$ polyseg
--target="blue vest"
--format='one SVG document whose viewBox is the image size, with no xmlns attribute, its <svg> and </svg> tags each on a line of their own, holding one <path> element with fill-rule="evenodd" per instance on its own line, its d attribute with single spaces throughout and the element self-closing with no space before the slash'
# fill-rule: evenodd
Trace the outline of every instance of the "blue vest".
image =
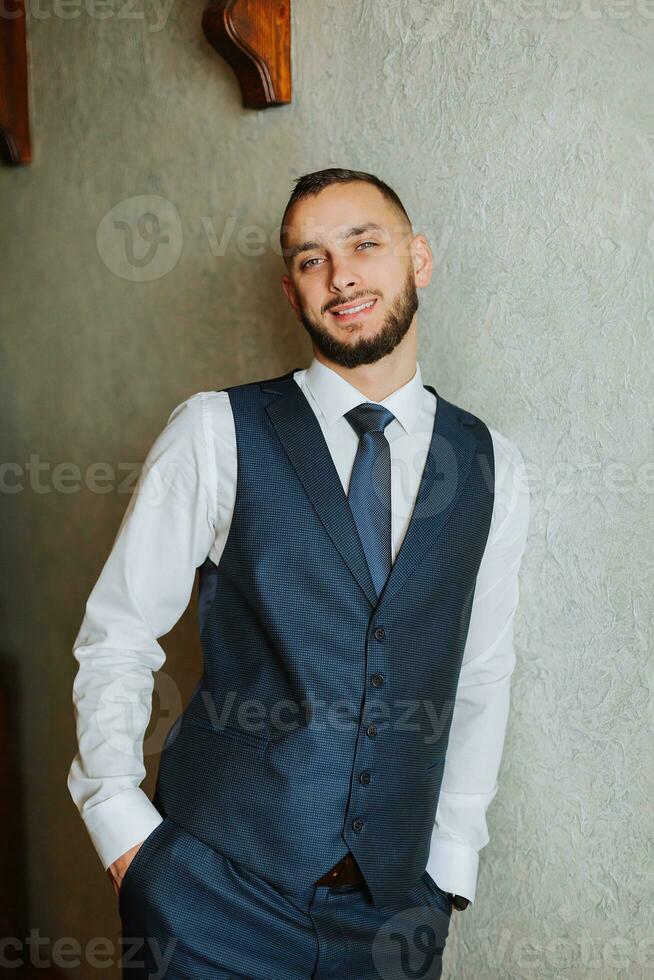
<svg viewBox="0 0 654 980">
<path fill-rule="evenodd" d="M 153 802 L 161 811 L 197 837 L 284 891 L 295 893 L 308 886 L 351 850 L 365 878 L 375 907 L 392 906 L 420 880 L 428 858 L 457 687 L 478 571 L 489 533 L 494 501 L 494 459 L 491 435 L 483 421 L 438 395 L 435 422 L 412 518 L 384 589 L 377 599 L 352 513 L 316 416 L 290 372 L 282 377 L 227 388 L 234 419 L 238 458 L 235 510 L 219 565 L 207 558 L 200 570 L 199 617 L 204 661 L 202 678 L 163 746 Z"/>
</svg>

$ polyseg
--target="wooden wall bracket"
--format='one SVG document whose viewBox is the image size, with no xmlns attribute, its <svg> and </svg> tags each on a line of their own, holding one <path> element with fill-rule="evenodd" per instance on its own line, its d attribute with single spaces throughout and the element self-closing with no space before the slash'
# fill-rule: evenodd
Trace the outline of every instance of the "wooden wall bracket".
<svg viewBox="0 0 654 980">
<path fill-rule="evenodd" d="M 12 165 L 27 164 L 31 162 L 31 147 L 29 127 L 27 53 L 24 0 L 2 0 L 2 14 L 0 18 L 0 153 L 5 163 Z"/>
<path fill-rule="evenodd" d="M 292 98 L 291 55 L 291 0 L 210 0 L 202 16 L 203 31 L 210 44 L 232 67 L 240 84 L 243 106 L 249 108 L 263 108 L 290 103 Z"/>
</svg>

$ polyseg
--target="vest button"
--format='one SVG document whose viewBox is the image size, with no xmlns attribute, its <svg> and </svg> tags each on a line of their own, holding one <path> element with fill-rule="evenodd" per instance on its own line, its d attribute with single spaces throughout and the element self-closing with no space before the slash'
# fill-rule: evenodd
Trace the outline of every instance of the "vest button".
<svg viewBox="0 0 654 980">
<path fill-rule="evenodd" d="M 364 771 L 360 773 L 359 779 L 361 783 L 365 785 L 369 784 L 371 780 L 371 776 L 368 771 Z"/>
<path fill-rule="evenodd" d="M 359 832 L 363 828 L 364 824 L 363 820 L 361 818 L 357 818 L 352 822 L 352 827 L 355 832 Z"/>
<path fill-rule="evenodd" d="M 385 638 L 385 631 L 383 627 L 377 627 L 374 631 L 374 635 L 376 639 L 380 641 Z"/>
<path fill-rule="evenodd" d="M 384 681 L 383 675 L 379 673 L 374 673 L 371 677 L 371 682 L 374 687 L 380 687 L 383 685 Z"/>
<path fill-rule="evenodd" d="M 366 730 L 367 734 L 371 737 L 375 737 L 377 734 L 377 726 L 373 723 L 372 723 L 368 725 Z"/>
</svg>

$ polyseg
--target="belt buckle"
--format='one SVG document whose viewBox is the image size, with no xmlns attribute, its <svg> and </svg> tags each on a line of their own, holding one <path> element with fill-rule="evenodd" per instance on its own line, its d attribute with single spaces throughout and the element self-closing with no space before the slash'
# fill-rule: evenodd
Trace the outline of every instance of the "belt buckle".
<svg viewBox="0 0 654 980">
<path fill-rule="evenodd" d="M 338 887 L 350 885 L 352 882 L 352 875 L 348 875 L 348 871 L 352 871 L 354 867 L 352 860 L 352 856 L 348 854 L 343 857 L 336 865 L 319 880 L 329 887 Z"/>
<path fill-rule="evenodd" d="M 343 880 L 348 877 L 346 873 L 347 869 L 347 863 L 344 861 L 337 869 L 337 871 L 331 873 L 331 886 L 339 886 L 344 884 L 348 884 L 348 882 Z"/>
<path fill-rule="evenodd" d="M 338 875 L 332 879 L 332 886 L 339 888 L 355 888 L 361 886 L 361 873 L 351 853 L 348 853 L 342 860 L 337 867 Z"/>
</svg>

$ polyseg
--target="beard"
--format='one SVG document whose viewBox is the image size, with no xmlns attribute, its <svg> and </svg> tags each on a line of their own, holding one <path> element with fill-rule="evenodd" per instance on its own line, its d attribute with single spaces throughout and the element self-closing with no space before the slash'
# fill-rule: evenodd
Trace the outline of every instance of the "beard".
<svg viewBox="0 0 654 980">
<path fill-rule="evenodd" d="M 362 338 L 354 343 L 346 343 L 335 337 L 324 327 L 310 318 L 302 307 L 300 321 L 316 346 L 325 357 L 345 368 L 354 368 L 360 365 L 373 363 L 392 352 L 409 330 L 419 304 L 413 269 L 410 267 L 402 289 L 391 305 L 380 328 L 374 336 Z"/>
</svg>

